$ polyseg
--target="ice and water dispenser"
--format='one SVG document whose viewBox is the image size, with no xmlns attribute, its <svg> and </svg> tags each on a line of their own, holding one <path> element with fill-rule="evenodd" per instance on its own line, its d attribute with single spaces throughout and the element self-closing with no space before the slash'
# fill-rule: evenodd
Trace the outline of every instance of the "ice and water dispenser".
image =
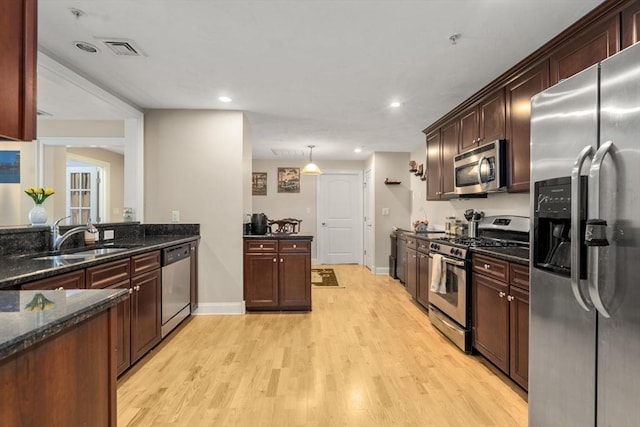
<svg viewBox="0 0 640 427">
<path fill-rule="evenodd" d="M 550 271 L 565 276 L 570 276 L 571 272 L 571 177 L 561 177 L 542 181 L 535 183 L 535 194 L 533 255 L 534 267 Z M 586 278 L 586 250 L 584 250 L 584 240 L 586 223 L 587 189 L 587 176 L 581 176 L 580 187 L 581 191 L 580 221 L 580 228 L 579 234 L 583 248 L 580 252 L 581 278 Z"/>
</svg>

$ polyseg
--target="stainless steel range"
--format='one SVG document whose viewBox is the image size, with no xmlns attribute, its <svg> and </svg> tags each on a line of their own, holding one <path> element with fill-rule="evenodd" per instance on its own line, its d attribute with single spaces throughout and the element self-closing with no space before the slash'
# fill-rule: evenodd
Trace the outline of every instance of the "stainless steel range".
<svg viewBox="0 0 640 427">
<path fill-rule="evenodd" d="M 429 246 L 430 252 L 429 269 L 431 276 L 430 280 L 429 299 L 430 306 L 429 315 L 433 325 L 444 334 L 461 349 L 467 353 L 471 353 L 471 247 L 489 247 L 498 248 L 511 247 L 522 248 L 528 252 L 529 236 L 529 218 L 517 216 L 491 216 L 483 219 L 478 226 L 479 236 L 475 238 L 463 237 L 445 237 L 432 240 Z"/>
</svg>

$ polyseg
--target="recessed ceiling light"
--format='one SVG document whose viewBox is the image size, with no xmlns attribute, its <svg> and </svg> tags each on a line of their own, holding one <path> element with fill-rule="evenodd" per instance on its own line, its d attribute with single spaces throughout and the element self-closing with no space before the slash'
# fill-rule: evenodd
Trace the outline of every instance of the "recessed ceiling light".
<svg viewBox="0 0 640 427">
<path fill-rule="evenodd" d="M 356 153 L 358 153 L 362 152 L 362 148 L 358 147 L 354 149 L 355 154 Z"/>
<path fill-rule="evenodd" d="M 72 43 L 76 48 L 88 53 L 98 53 L 99 49 L 95 46 L 89 43 L 80 41 L 76 41 Z"/>
<path fill-rule="evenodd" d="M 232 99 L 226 96 L 222 96 L 218 97 L 218 100 L 222 102 L 227 103 L 232 101 Z"/>
<path fill-rule="evenodd" d="M 395 101 L 390 104 L 390 107 L 397 108 L 401 106 L 401 103 L 397 101 Z"/>
</svg>

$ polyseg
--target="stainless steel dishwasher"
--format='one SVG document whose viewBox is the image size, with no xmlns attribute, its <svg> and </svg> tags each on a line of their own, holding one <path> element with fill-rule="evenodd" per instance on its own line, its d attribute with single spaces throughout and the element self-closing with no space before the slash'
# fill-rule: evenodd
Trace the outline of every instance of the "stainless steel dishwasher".
<svg viewBox="0 0 640 427">
<path fill-rule="evenodd" d="M 161 319 L 162 325 L 161 330 L 161 334 L 163 338 L 168 334 L 186 318 L 190 315 L 190 283 L 191 277 L 190 244 L 184 244 L 163 249 L 162 254 L 162 290 Z"/>
</svg>

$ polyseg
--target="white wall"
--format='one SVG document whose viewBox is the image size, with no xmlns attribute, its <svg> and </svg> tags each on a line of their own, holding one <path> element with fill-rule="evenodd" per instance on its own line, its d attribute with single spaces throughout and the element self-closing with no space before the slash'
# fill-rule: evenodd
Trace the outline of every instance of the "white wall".
<svg viewBox="0 0 640 427">
<path fill-rule="evenodd" d="M 373 178 L 375 189 L 374 211 L 375 237 L 375 274 L 388 274 L 388 258 L 390 254 L 390 233 L 393 226 L 406 227 L 410 224 L 411 202 L 410 182 L 407 177 L 410 153 L 375 152 L 373 156 Z M 401 180 L 401 185 L 385 185 L 384 183 L 387 178 L 391 180 Z M 383 214 L 383 209 L 388 211 L 388 215 Z"/>
<path fill-rule="evenodd" d="M 486 216 L 507 214 L 529 216 L 529 193 L 516 194 L 502 193 L 489 194 L 486 199 L 476 199 L 441 201 L 426 201 L 426 181 L 421 181 L 419 177 L 409 173 L 407 166 L 405 176 L 409 176 L 412 198 L 411 221 L 418 219 L 429 219 L 429 227 L 444 229 L 444 217 L 453 216 L 464 221 L 464 210 L 472 209 L 484 212 Z M 420 164 L 426 164 L 425 149 L 422 145 L 411 153 L 411 159 Z"/>
<path fill-rule="evenodd" d="M 252 196 L 253 213 L 265 213 L 269 219 L 295 218 L 302 219 L 300 234 L 313 235 L 314 239 L 312 243 L 312 257 L 315 259 L 317 253 L 316 249 L 317 213 L 317 176 L 301 175 L 300 193 L 277 193 L 277 167 L 299 167 L 301 170 L 308 161 L 302 160 L 271 160 L 253 159 L 253 172 L 267 172 L 267 196 Z M 323 170 L 363 170 L 364 161 L 333 161 L 329 160 L 319 161 L 314 162 Z"/>
<path fill-rule="evenodd" d="M 243 263 L 242 242 L 243 192 L 244 179 L 243 160 L 246 145 L 243 140 L 244 118 L 243 112 L 207 110 L 147 110 L 145 114 L 145 145 L 144 149 L 145 187 L 145 223 L 166 223 L 171 221 L 171 211 L 180 211 L 181 223 L 200 223 L 201 239 L 199 250 L 199 313 L 244 313 L 243 294 Z"/>
</svg>

